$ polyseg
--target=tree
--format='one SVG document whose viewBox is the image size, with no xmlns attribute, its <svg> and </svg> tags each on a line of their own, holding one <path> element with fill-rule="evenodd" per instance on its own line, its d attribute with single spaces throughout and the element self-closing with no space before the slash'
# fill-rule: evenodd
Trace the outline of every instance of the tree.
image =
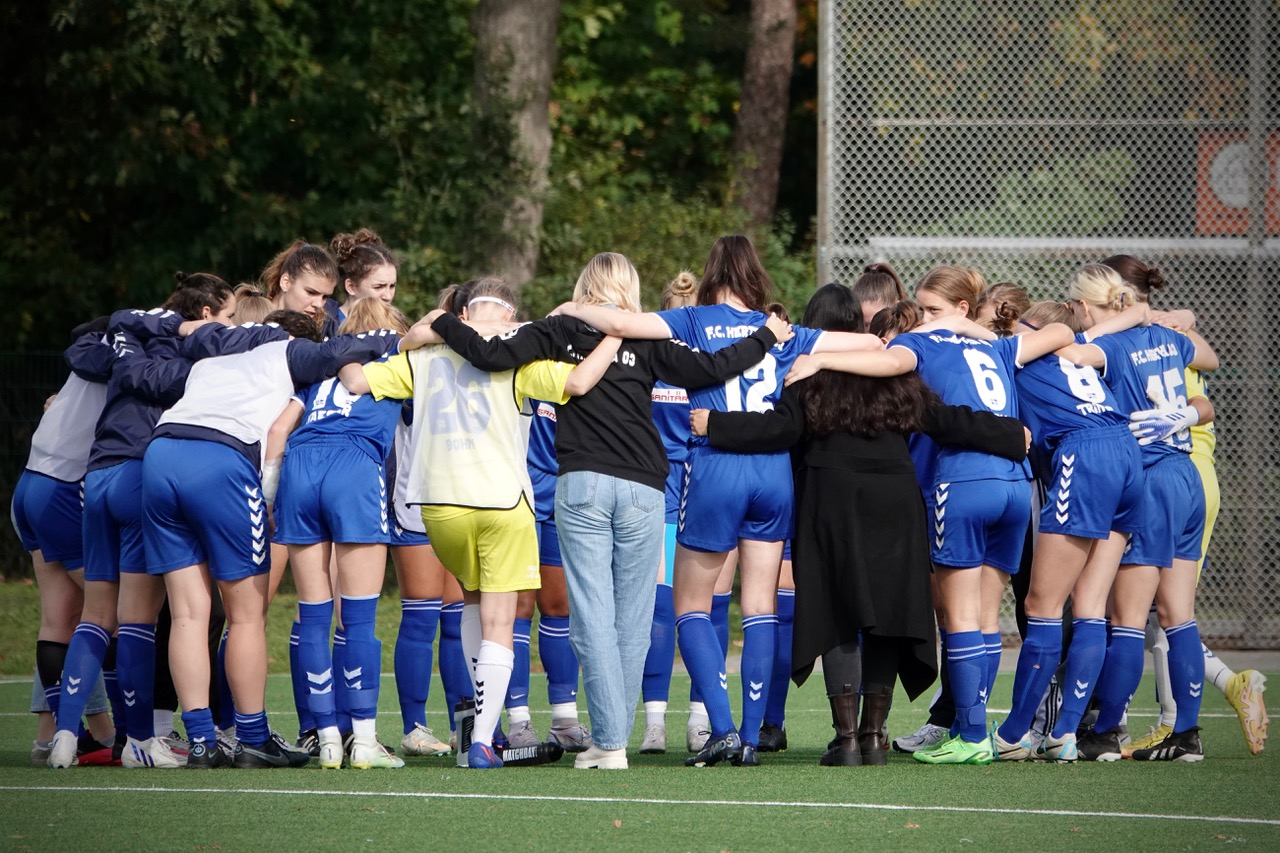
<svg viewBox="0 0 1280 853">
<path fill-rule="evenodd" d="M 734 136 L 735 172 L 733 182 L 734 197 L 742 207 L 751 226 L 758 230 L 766 227 L 773 217 L 777 196 L 780 167 L 785 140 L 795 41 L 797 13 L 795 0 L 752 0 L 749 40 L 743 77 L 741 100 Z"/>
<path fill-rule="evenodd" d="M 489 259 L 494 271 L 506 277 L 513 285 L 522 286 L 535 275 L 551 147 L 549 99 L 555 63 L 560 0 L 480 0 L 470 20 L 475 38 L 475 104 L 480 120 L 509 113 L 515 132 L 511 152 L 514 168 L 509 195 L 491 200 L 505 207 L 501 234 L 495 234 Z"/>
</svg>

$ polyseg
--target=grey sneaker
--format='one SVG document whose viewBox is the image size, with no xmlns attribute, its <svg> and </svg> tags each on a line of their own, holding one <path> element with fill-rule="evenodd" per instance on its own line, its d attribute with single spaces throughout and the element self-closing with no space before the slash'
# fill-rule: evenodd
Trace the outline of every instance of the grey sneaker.
<svg viewBox="0 0 1280 853">
<path fill-rule="evenodd" d="M 508 746 L 516 748 L 534 746 L 541 742 L 530 720 L 517 723 L 513 723 L 507 736 Z"/>
<path fill-rule="evenodd" d="M 644 737 L 639 751 L 643 754 L 663 754 L 666 750 L 666 730 L 664 725 L 655 723 L 646 726 Z"/>
<path fill-rule="evenodd" d="M 548 742 L 554 742 L 561 746 L 566 752 L 577 753 L 585 751 L 593 745 L 591 734 L 576 718 L 553 718 L 548 737 Z"/>
<path fill-rule="evenodd" d="M 689 722 L 686 727 L 686 744 L 688 752 L 696 754 L 702 750 L 710 737 L 709 722 Z"/>
<path fill-rule="evenodd" d="M 949 737 L 949 732 L 946 728 L 927 723 L 914 733 L 897 738 L 893 742 L 894 750 L 905 753 L 913 753 L 937 745 Z"/>
<path fill-rule="evenodd" d="M 47 766 L 48 761 L 51 750 L 51 743 L 34 740 L 32 745 L 31 756 L 31 764 L 34 766 Z"/>
</svg>

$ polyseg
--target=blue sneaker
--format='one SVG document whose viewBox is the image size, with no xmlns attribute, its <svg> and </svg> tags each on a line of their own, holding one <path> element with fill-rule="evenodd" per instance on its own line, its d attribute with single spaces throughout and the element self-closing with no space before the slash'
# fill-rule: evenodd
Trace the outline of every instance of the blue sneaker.
<svg viewBox="0 0 1280 853">
<path fill-rule="evenodd" d="M 491 745 L 473 742 L 468 752 L 468 766 L 472 769 L 497 769 L 503 767 L 503 761 L 498 756 Z"/>
</svg>

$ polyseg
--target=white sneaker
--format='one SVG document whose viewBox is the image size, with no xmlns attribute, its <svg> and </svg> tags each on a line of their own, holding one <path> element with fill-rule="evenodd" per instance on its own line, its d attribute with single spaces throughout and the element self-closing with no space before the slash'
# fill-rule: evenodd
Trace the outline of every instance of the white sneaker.
<svg viewBox="0 0 1280 853">
<path fill-rule="evenodd" d="M 341 735 L 335 731 L 331 734 L 318 733 L 318 759 L 321 769 L 338 769 L 342 767 L 344 755 Z"/>
<path fill-rule="evenodd" d="M 417 756 L 439 756 L 451 754 L 452 750 L 449 744 L 441 742 L 434 734 L 431 729 L 421 724 L 416 724 L 414 729 L 405 735 L 402 740 L 402 747 L 406 755 Z"/>
<path fill-rule="evenodd" d="M 541 742 L 530 721 L 524 721 L 517 723 L 513 723 L 507 737 L 509 747 L 526 747 L 535 746 Z"/>
<path fill-rule="evenodd" d="M 49 755 L 47 761 L 48 766 L 55 769 L 62 769 L 71 767 L 78 763 L 77 755 L 78 739 L 74 733 L 66 730 L 60 730 L 55 733 L 50 745 Z"/>
<path fill-rule="evenodd" d="M 1075 733 L 1067 733 L 1061 739 L 1055 738 L 1050 734 L 1034 749 L 1034 759 L 1042 761 L 1051 761 L 1059 763 L 1075 763 L 1079 758 L 1077 743 L 1077 737 Z"/>
<path fill-rule="evenodd" d="M 686 743 L 688 752 L 695 754 L 701 751 L 705 746 L 710 737 L 709 722 L 689 722 L 686 727 Z"/>
<path fill-rule="evenodd" d="M 1001 736 L 997 728 L 992 730 L 991 739 L 992 752 L 995 760 L 1007 762 L 1012 761 L 1026 761 L 1031 759 L 1034 750 L 1037 745 L 1033 735 L 1029 732 L 1016 742 L 1010 743 Z"/>
<path fill-rule="evenodd" d="M 574 769 L 628 770 L 628 763 L 625 748 L 610 750 L 603 749 L 594 745 L 575 756 Z"/>
<path fill-rule="evenodd" d="M 666 750 L 666 730 L 664 725 L 655 723 L 647 725 L 640 750 L 641 754 L 663 754 Z"/>
<path fill-rule="evenodd" d="M 897 751 L 905 753 L 913 753 L 937 745 L 950 736 L 947 728 L 927 723 L 919 729 L 915 733 L 898 738 L 893 741 L 893 746 Z"/>
<path fill-rule="evenodd" d="M 186 756 L 180 756 L 171 749 L 164 738 L 158 736 L 140 741 L 132 737 L 128 737 L 121 755 L 121 766 L 128 768 L 150 768 L 163 769 L 180 768 L 186 765 Z"/>
<path fill-rule="evenodd" d="M 371 742 L 363 742 L 357 738 L 352 745 L 349 766 L 355 769 L 398 769 L 404 767 L 404 761 L 386 750 L 376 739 Z"/>
</svg>

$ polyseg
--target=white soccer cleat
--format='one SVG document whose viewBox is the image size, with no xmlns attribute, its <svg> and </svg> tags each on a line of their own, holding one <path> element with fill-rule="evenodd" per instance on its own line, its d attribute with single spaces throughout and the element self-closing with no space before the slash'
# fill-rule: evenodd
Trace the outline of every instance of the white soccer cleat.
<svg viewBox="0 0 1280 853">
<path fill-rule="evenodd" d="M 404 761 L 386 750 L 376 739 L 371 742 L 366 742 L 356 739 L 352 745 L 349 763 L 350 767 L 356 769 L 398 769 L 404 767 Z"/>
<path fill-rule="evenodd" d="M 185 767 L 187 756 L 176 753 L 163 738 L 157 736 L 141 741 L 129 736 L 121 754 L 122 767 L 133 768 L 171 769 Z"/>
<path fill-rule="evenodd" d="M 688 752 L 695 754 L 699 753 L 705 746 L 710 737 L 709 722 L 689 722 L 686 727 L 686 744 Z"/>
<path fill-rule="evenodd" d="M 318 756 L 320 767 L 324 769 L 341 769 L 343 762 L 344 754 L 342 738 L 335 728 L 331 733 L 322 732 L 318 733 Z"/>
<path fill-rule="evenodd" d="M 78 739 L 74 733 L 66 730 L 60 730 L 55 733 L 51 743 L 47 763 L 50 768 L 61 769 L 72 767 L 78 763 L 77 755 Z"/>
</svg>

